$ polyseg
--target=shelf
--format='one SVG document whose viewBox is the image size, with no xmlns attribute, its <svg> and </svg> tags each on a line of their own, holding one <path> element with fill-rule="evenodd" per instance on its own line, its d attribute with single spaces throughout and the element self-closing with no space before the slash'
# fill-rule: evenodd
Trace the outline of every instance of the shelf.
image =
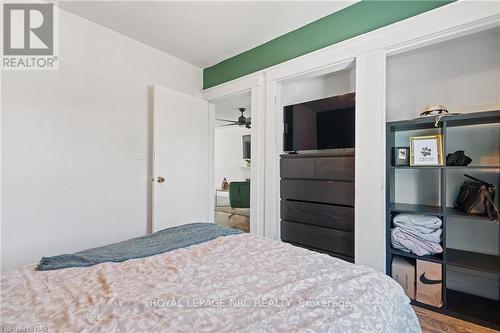
<svg viewBox="0 0 500 333">
<path fill-rule="evenodd" d="M 419 135 L 409 131 L 443 135 L 445 156 L 449 153 L 453 153 L 449 140 L 461 133 L 456 133 L 462 127 L 487 124 L 500 124 L 500 110 L 493 111 L 463 114 L 444 117 L 439 123 L 439 127 L 434 126 L 434 117 L 402 121 L 386 122 L 386 147 L 387 155 L 386 182 L 387 190 L 386 195 L 387 203 L 386 234 L 390 237 L 390 230 L 392 226 L 392 218 L 399 213 L 410 213 L 437 216 L 442 218 L 443 224 L 442 238 L 444 243 L 447 238 L 447 229 L 460 219 L 464 219 L 480 223 L 489 223 L 488 216 L 467 214 L 452 207 L 446 207 L 445 202 L 449 202 L 454 197 L 449 197 L 450 187 L 455 192 L 460 184 L 460 178 L 455 177 L 461 173 L 482 174 L 488 174 L 494 177 L 500 173 L 500 162 L 496 160 L 484 160 L 479 156 L 475 156 L 475 160 L 469 166 L 398 166 L 391 164 L 393 148 L 400 145 L 405 136 Z M 500 330 L 500 301 L 493 300 L 446 288 L 446 267 L 458 267 L 500 278 L 500 255 L 492 255 L 450 248 L 445 248 L 444 253 L 425 256 L 421 256 L 390 248 L 390 238 L 387 242 L 386 256 L 387 274 L 391 273 L 391 261 L 395 256 L 438 263 L 443 265 L 443 307 L 435 307 L 412 300 L 412 304 L 437 312 Z M 399 176 L 410 175 L 418 187 L 406 186 L 400 191 L 418 191 L 418 194 L 424 194 L 425 189 L 435 191 L 439 188 L 439 201 L 426 201 L 436 205 L 425 205 L 398 203 L 403 197 L 398 197 L 402 193 L 396 193 L 399 188 Z M 478 238 L 470 241 L 470 246 L 479 245 L 482 239 Z M 439 179 L 425 178 L 439 175 Z M 487 151 L 488 155 L 496 153 Z M 485 136 L 485 140 L 491 139 Z M 424 172 L 420 170 L 430 170 Z M 497 296 L 495 291 L 493 296 Z M 422 199 L 421 203 L 426 202 Z"/>
<path fill-rule="evenodd" d="M 479 165 L 477 166 L 446 166 L 446 169 L 454 170 L 471 169 L 500 169 L 500 165 Z"/>
<path fill-rule="evenodd" d="M 500 329 L 500 301 L 497 301 L 450 289 L 446 289 L 446 298 L 447 302 L 446 309 L 450 314 L 491 328 Z"/>
<path fill-rule="evenodd" d="M 448 207 L 444 210 L 439 206 L 434 206 L 413 204 L 393 203 L 389 205 L 389 210 L 392 212 L 421 214 L 425 215 L 444 216 L 460 218 L 481 220 L 490 221 L 489 217 L 486 215 L 481 215 L 467 214 L 459 210 L 452 207 Z"/>
<path fill-rule="evenodd" d="M 496 169 L 500 169 L 500 165 L 479 165 L 477 166 L 391 166 L 388 168 L 393 169 L 415 169 L 419 170 L 426 169 L 441 169 L 445 168 L 451 170 L 455 170 L 476 169 L 490 169 L 494 170 Z"/>
<path fill-rule="evenodd" d="M 460 267 L 492 273 L 500 274 L 500 256 L 491 255 L 460 250 L 450 248 L 446 248 L 446 264 Z M 443 263 L 443 254 L 436 254 L 423 256 L 419 256 L 412 253 L 391 248 L 390 251 L 392 255 L 400 256 L 408 258 L 416 259 L 438 263 Z"/>
<path fill-rule="evenodd" d="M 397 131 L 404 131 L 424 129 L 432 129 L 441 130 L 443 122 L 439 122 L 438 127 L 435 127 L 435 117 L 427 117 L 425 118 L 419 118 L 411 120 L 405 120 L 399 121 L 387 122 L 387 126 L 389 130 L 394 132 Z"/>
<path fill-rule="evenodd" d="M 445 212 L 445 216 L 469 219 L 483 220 L 490 221 L 489 217 L 486 215 L 481 215 L 467 214 L 459 210 L 452 207 L 446 207 Z"/>
<path fill-rule="evenodd" d="M 442 119 L 446 122 L 446 127 L 452 127 L 465 126 L 485 124 L 500 123 L 500 111 L 493 111 L 479 112 L 469 113 L 453 116 L 447 116 Z"/>
<path fill-rule="evenodd" d="M 412 253 L 399 250 L 391 248 L 390 251 L 392 255 L 400 256 L 408 258 L 416 259 L 438 263 L 443 263 L 443 258 L 442 254 L 436 254 L 423 256 L 419 256 Z"/>
<path fill-rule="evenodd" d="M 434 306 L 424 303 L 418 301 L 414 299 L 410 299 L 412 305 L 417 306 L 421 308 L 427 309 L 433 311 L 435 311 L 441 313 L 445 313 L 445 310 L 443 306 L 439 307 Z"/>
<path fill-rule="evenodd" d="M 450 248 L 446 248 L 446 263 L 450 265 L 476 270 L 487 272 L 500 274 L 500 256 L 491 255 L 461 250 Z"/>
<path fill-rule="evenodd" d="M 446 127 L 452 127 L 465 126 L 495 123 L 500 123 L 500 110 L 495 111 L 477 112 L 458 115 L 452 115 L 443 117 L 439 123 L 439 127 L 435 127 L 435 117 L 418 118 L 411 120 L 406 120 L 387 122 L 387 127 L 392 131 L 403 131 L 423 129 L 440 129 L 446 123 Z"/>
<path fill-rule="evenodd" d="M 393 203 L 389 206 L 389 210 L 393 212 L 408 213 L 416 213 L 420 214 L 429 215 L 443 216 L 443 211 L 441 207 L 437 206 L 420 205 L 414 204 Z"/>
<path fill-rule="evenodd" d="M 444 167 L 442 166 L 392 166 L 389 168 L 394 169 L 416 169 L 420 170 L 425 169 L 441 169 Z"/>
</svg>

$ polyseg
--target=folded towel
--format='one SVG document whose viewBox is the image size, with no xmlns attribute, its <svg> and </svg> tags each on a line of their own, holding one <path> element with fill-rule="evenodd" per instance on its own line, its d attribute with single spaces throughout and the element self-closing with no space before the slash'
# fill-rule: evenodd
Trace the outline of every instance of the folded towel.
<svg viewBox="0 0 500 333">
<path fill-rule="evenodd" d="M 411 230 L 417 231 L 421 233 L 428 233 L 432 232 L 436 229 L 440 229 L 442 222 L 440 218 L 436 216 L 432 216 L 417 214 L 404 214 L 399 214 L 394 217 L 393 220 L 394 225 L 402 227 Z"/>
<path fill-rule="evenodd" d="M 415 229 L 404 227 L 396 225 L 397 228 L 399 228 L 409 235 L 410 233 L 413 237 L 422 241 L 438 243 L 442 242 L 441 241 L 442 228 L 436 229 L 432 229 L 432 231 L 428 231 L 427 233 L 422 233 Z"/>
<path fill-rule="evenodd" d="M 439 242 L 435 242 L 421 239 L 408 232 L 404 229 L 400 227 L 396 227 L 391 230 L 391 243 L 394 248 L 402 250 L 408 252 L 410 251 L 414 253 L 419 256 L 427 255 L 433 253 L 439 253 L 443 252 L 443 249 Z"/>
</svg>

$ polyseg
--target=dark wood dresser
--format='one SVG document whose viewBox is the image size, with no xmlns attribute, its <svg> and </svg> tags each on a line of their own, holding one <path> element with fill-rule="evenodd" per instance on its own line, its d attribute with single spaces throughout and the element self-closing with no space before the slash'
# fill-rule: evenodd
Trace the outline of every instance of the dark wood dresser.
<svg viewBox="0 0 500 333">
<path fill-rule="evenodd" d="M 354 262 L 354 152 L 336 152 L 334 153 L 300 154 L 285 154 L 281 156 L 280 163 L 281 185 L 281 239 L 286 242 Z"/>
</svg>

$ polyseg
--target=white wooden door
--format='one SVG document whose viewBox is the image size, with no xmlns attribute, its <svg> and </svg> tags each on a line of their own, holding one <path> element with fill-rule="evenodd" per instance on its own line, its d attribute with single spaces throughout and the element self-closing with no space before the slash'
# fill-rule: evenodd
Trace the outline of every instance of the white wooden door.
<svg viewBox="0 0 500 333">
<path fill-rule="evenodd" d="M 209 104 L 205 100 L 170 89 L 159 85 L 155 85 L 154 92 L 153 177 L 153 201 L 152 228 L 153 232 L 170 227 L 197 222 L 209 222 L 209 154 L 210 150 L 209 127 Z"/>
</svg>

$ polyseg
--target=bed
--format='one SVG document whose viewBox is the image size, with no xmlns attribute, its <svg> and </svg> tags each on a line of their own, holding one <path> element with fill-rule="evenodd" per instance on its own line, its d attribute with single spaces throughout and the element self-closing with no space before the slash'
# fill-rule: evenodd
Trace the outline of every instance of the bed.
<svg viewBox="0 0 500 333">
<path fill-rule="evenodd" d="M 418 320 L 401 287 L 386 275 L 364 266 L 351 264 L 342 260 L 280 242 L 245 233 L 229 234 L 186 246 L 181 246 L 162 253 L 119 262 L 105 262 L 87 267 L 76 267 L 42 271 L 36 270 L 37 265 L 29 265 L 2 274 L 0 319 L 3 329 L 35 329 L 39 332 L 105 332 L 109 331 L 130 332 L 389 332 L 421 332 Z"/>
</svg>

